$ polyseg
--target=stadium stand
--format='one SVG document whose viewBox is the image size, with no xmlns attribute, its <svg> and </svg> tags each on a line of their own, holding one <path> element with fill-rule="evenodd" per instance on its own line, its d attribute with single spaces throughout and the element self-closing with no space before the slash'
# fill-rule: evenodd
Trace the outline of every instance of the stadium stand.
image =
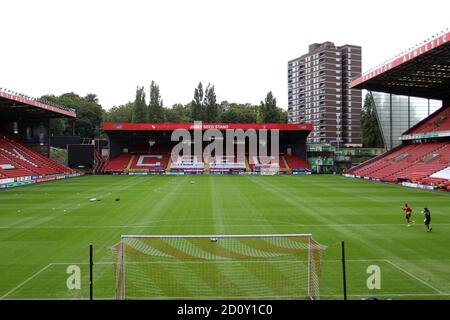
<svg viewBox="0 0 450 320">
<path fill-rule="evenodd" d="M 34 151 L 25 145 L 5 135 L 0 135 L 0 173 L 8 178 L 30 176 L 38 176 L 58 174 L 70 174 L 74 172 L 72 170 Z"/>
<path fill-rule="evenodd" d="M 105 123 L 103 128 L 108 137 L 109 143 L 104 152 L 109 158 L 106 162 L 103 173 L 143 174 L 148 173 L 191 174 L 214 173 L 220 174 L 263 173 L 292 173 L 296 170 L 295 174 L 309 173 L 309 166 L 303 159 L 307 157 L 306 146 L 306 138 L 313 128 L 311 124 L 214 124 L 202 123 L 200 127 L 187 123 L 144 124 L 122 123 Z M 250 156 L 250 144 L 263 145 L 262 141 L 257 140 L 264 138 L 264 144 L 267 152 L 273 152 L 271 140 L 275 130 L 280 134 L 276 136 L 279 141 L 277 154 L 278 165 L 272 166 L 269 157 L 256 157 Z M 197 134 L 206 135 L 211 128 L 224 134 L 211 144 L 209 138 L 202 138 L 198 140 Z M 183 136 L 181 140 L 172 140 L 173 132 L 181 130 L 195 140 L 188 140 Z M 248 135 L 244 142 L 236 138 L 240 135 L 232 136 L 232 145 L 223 139 L 235 133 Z M 292 169 L 284 156 L 288 152 L 296 155 L 289 157 Z M 270 134 L 260 137 L 251 133 Z M 172 152 L 180 155 L 171 157 Z M 193 143 L 200 140 L 201 144 Z"/>
<path fill-rule="evenodd" d="M 244 171 L 246 170 L 246 157 L 244 156 L 219 156 L 215 157 L 211 157 L 206 161 L 210 171 L 212 172 L 217 171 L 229 170 Z"/>
<path fill-rule="evenodd" d="M 278 161 L 275 161 L 274 157 L 254 156 L 249 156 L 249 164 L 252 171 L 259 171 L 262 169 L 266 169 L 272 167 L 277 167 L 281 170 L 286 170 L 287 168 L 285 163 L 281 157 L 278 158 Z"/>
<path fill-rule="evenodd" d="M 405 132 L 405 135 L 425 134 L 428 133 L 444 131 L 450 131 L 450 106 L 444 107 L 440 109 L 428 118 L 420 122 L 415 126 L 409 130 Z"/>
<path fill-rule="evenodd" d="M 95 165 L 92 172 L 96 174 L 103 173 L 105 164 L 105 160 L 97 150 L 96 148 L 94 151 L 94 153 Z"/>
<path fill-rule="evenodd" d="M 292 155 L 285 155 L 284 157 L 286 160 L 287 164 L 291 170 L 310 170 L 310 166 L 309 163 L 302 159 L 296 156 Z"/>
<path fill-rule="evenodd" d="M 164 170 L 167 166 L 170 157 L 166 154 L 138 154 L 134 156 L 129 167 L 129 171 L 138 171 L 159 170 Z"/>
<path fill-rule="evenodd" d="M 127 167 L 130 161 L 131 157 L 131 155 L 127 154 L 122 154 L 117 157 L 111 160 L 107 160 L 105 165 L 104 172 L 107 173 L 123 173 Z"/>
<path fill-rule="evenodd" d="M 425 143 L 404 145 L 374 160 L 352 169 L 348 172 L 354 175 L 362 177 L 367 177 L 387 182 L 397 182 L 407 180 L 414 182 L 430 183 L 433 182 L 440 182 L 445 179 L 434 180 L 430 180 L 431 175 L 446 168 L 450 165 L 450 144 L 447 142 L 433 142 L 429 143 Z"/>
<path fill-rule="evenodd" d="M 379 121 L 385 124 L 380 127 L 383 133 L 384 141 L 387 148 L 397 145 L 398 141 L 394 143 L 393 126 L 408 118 L 408 128 L 410 124 L 410 115 L 420 108 L 411 104 L 411 98 L 428 99 L 428 115 L 430 111 L 430 100 L 442 101 L 442 107 L 410 128 L 399 137 L 401 144 L 381 156 L 372 159 L 349 170 L 349 176 L 388 182 L 403 183 L 407 186 L 418 188 L 423 188 L 423 184 L 436 186 L 449 190 L 450 180 L 449 170 L 450 166 L 450 103 L 449 84 L 450 70 L 449 66 L 450 42 L 450 34 L 447 30 L 410 50 L 391 59 L 351 81 L 349 88 L 387 94 L 391 98 L 376 102 L 375 106 L 381 110 L 389 108 L 389 112 L 381 111 L 390 118 L 384 117 Z M 394 101 L 393 96 L 403 96 L 408 98 L 406 116 L 406 106 Z M 405 110 L 405 114 L 401 115 L 398 111 L 392 112 L 393 108 L 400 108 Z"/>
<path fill-rule="evenodd" d="M 171 159 L 173 160 L 170 165 L 170 170 L 197 171 L 203 171 L 205 168 L 205 164 L 203 161 L 199 161 L 196 156 L 182 156 Z"/>
</svg>

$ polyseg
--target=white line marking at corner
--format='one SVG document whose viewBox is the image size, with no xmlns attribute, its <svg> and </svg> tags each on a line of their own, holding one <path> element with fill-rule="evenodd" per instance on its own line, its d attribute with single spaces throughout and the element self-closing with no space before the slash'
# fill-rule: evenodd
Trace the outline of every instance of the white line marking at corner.
<svg viewBox="0 0 450 320">
<path fill-rule="evenodd" d="M 440 294 L 444 294 L 445 293 L 441 291 L 425 281 L 419 278 L 413 274 L 405 270 L 389 260 L 385 259 L 383 260 L 385 261 L 391 265 L 409 276 L 414 279 L 426 286 L 432 289 Z"/>
<path fill-rule="evenodd" d="M 50 263 L 26 279 L 21 283 L 12 289 L 2 296 L 1 295 L 0 300 L 2 300 L 9 295 L 14 292 L 21 287 L 33 279 L 41 273 L 53 265 L 54 264 Z"/>
</svg>

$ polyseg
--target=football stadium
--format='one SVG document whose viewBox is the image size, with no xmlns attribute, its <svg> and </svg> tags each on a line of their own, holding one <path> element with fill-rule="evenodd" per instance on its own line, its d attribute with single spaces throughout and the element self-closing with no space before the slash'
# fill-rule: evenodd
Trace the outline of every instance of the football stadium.
<svg viewBox="0 0 450 320">
<path fill-rule="evenodd" d="M 450 206 L 450 33 L 446 33 L 353 80 L 350 88 L 388 95 L 378 107 L 379 120 L 395 146 L 384 153 L 352 168 L 343 175 L 312 174 L 308 160 L 306 139 L 312 128 L 312 124 L 255 124 L 179 123 L 161 124 L 105 123 L 102 128 L 107 138 L 107 147 L 81 142 L 67 145 L 68 167 L 50 158 L 50 118 L 76 119 L 76 111 L 0 88 L 0 242 L 2 257 L 0 264 L 0 299 L 62 300 L 165 299 L 313 299 L 330 300 L 353 299 L 450 299 Z M 443 107 L 401 133 L 398 141 L 393 139 L 398 113 L 412 113 L 409 102 L 415 98 L 441 100 Z M 432 229 L 424 226 L 424 207 L 432 212 Z M 403 210 L 406 202 L 413 211 L 408 225 Z M 396 104 L 396 96 L 406 97 L 407 104 Z"/>
</svg>

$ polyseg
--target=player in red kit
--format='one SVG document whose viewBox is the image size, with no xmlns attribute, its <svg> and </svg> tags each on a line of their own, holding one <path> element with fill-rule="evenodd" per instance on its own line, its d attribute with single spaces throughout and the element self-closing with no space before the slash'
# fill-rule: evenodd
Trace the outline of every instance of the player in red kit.
<svg viewBox="0 0 450 320">
<path fill-rule="evenodd" d="M 411 221 L 411 217 L 412 209 L 408 204 L 404 204 L 406 205 L 401 209 L 404 211 L 405 211 L 407 224 L 408 227 L 415 223 L 415 221 Z"/>
</svg>

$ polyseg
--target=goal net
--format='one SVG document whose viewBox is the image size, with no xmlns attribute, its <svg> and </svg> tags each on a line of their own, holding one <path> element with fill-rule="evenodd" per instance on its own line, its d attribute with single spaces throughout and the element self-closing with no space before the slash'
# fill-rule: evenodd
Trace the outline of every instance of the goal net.
<svg viewBox="0 0 450 320">
<path fill-rule="evenodd" d="M 319 291 L 322 255 L 325 247 L 316 242 L 310 234 L 286 234 L 284 235 L 232 235 L 200 236 L 126 235 L 121 237 L 121 241 L 112 248 L 116 279 L 116 299 L 319 299 Z"/>
</svg>

